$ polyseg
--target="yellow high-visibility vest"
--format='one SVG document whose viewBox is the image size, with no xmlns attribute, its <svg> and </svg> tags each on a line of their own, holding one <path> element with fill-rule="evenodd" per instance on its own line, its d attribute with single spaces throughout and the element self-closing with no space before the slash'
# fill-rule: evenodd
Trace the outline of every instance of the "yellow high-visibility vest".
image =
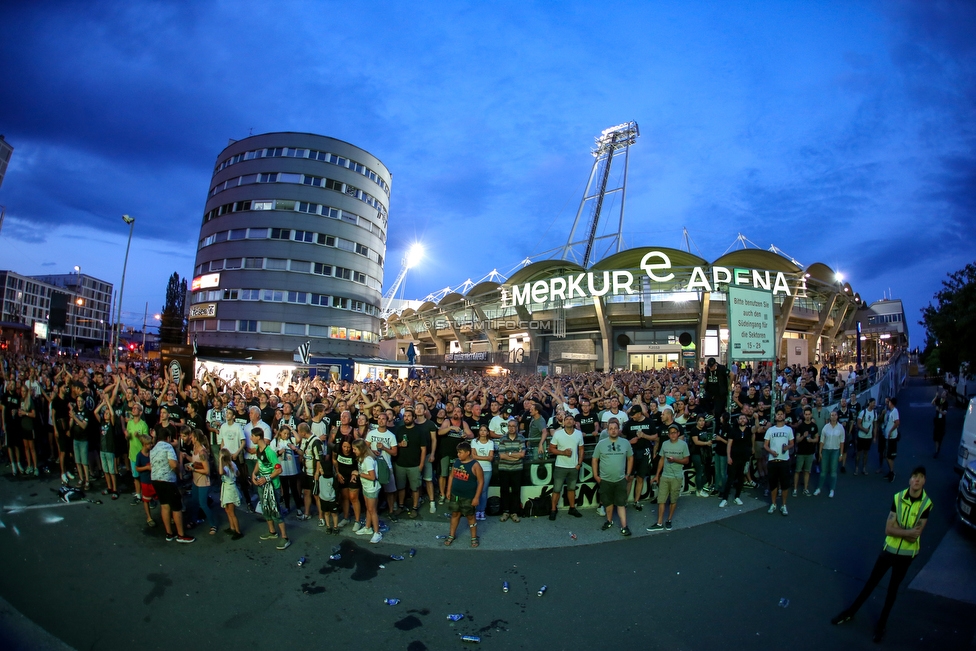
<svg viewBox="0 0 976 651">
<path fill-rule="evenodd" d="M 894 495 L 894 505 L 898 526 L 904 529 L 913 529 L 917 524 L 921 515 L 932 503 L 924 491 L 919 499 L 913 502 L 909 497 L 909 490 L 906 489 Z M 894 536 L 886 536 L 884 550 L 897 555 L 906 555 L 914 557 L 920 549 L 920 539 L 910 542 L 902 538 Z"/>
</svg>

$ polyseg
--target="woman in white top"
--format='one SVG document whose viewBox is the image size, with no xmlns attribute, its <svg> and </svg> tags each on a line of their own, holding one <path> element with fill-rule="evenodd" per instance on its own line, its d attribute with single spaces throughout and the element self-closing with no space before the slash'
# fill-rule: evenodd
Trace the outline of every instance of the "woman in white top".
<svg viewBox="0 0 976 651">
<path fill-rule="evenodd" d="M 495 450 L 495 442 L 490 439 L 490 431 L 486 428 L 482 427 L 479 431 L 479 438 L 471 443 L 472 451 L 472 458 L 478 461 L 484 473 L 484 489 L 481 493 L 478 506 L 476 510 L 476 520 L 484 521 L 486 518 L 485 513 L 488 494 L 488 487 L 491 479 L 492 471 L 492 462 L 494 458 Z"/>
<path fill-rule="evenodd" d="M 277 455 L 282 469 L 279 479 L 281 483 L 281 495 L 284 507 L 283 515 L 290 510 L 291 498 L 294 496 L 295 508 L 300 509 L 303 502 L 301 494 L 298 458 L 299 449 L 294 442 L 292 430 L 286 425 L 282 425 L 278 430 L 275 438 L 270 445 Z"/>
<path fill-rule="evenodd" d="M 836 409 L 830 412 L 829 422 L 824 425 L 820 435 L 821 472 L 818 487 L 814 492 L 815 496 L 820 494 L 826 478 L 830 476 L 829 491 L 829 497 L 834 497 L 837 478 L 839 456 L 845 440 L 846 432 L 845 426 L 840 424 L 838 411 Z"/>
<path fill-rule="evenodd" d="M 358 531 L 356 535 L 371 535 L 370 542 L 374 544 L 382 541 L 382 535 L 379 530 L 377 504 L 381 486 L 378 480 L 377 465 L 377 460 L 366 441 L 361 439 L 353 442 L 353 452 L 357 462 L 357 469 L 353 471 L 353 475 L 357 475 L 366 501 L 366 525 Z"/>
</svg>

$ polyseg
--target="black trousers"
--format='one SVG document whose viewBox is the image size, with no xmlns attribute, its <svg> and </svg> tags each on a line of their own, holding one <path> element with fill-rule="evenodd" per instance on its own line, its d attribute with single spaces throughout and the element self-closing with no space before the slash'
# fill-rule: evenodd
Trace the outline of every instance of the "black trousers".
<svg viewBox="0 0 976 651">
<path fill-rule="evenodd" d="M 521 510 L 520 491 L 523 471 L 521 469 L 516 471 L 506 470 L 499 470 L 497 474 L 500 490 L 501 509 L 503 513 L 516 514 L 520 514 Z"/>
<path fill-rule="evenodd" d="M 894 604 L 897 594 L 897 590 L 907 574 L 908 569 L 914 557 L 910 556 L 893 554 L 883 550 L 877 560 L 864 588 L 847 610 L 852 614 L 856 613 L 866 601 L 888 571 L 892 572 L 883 608 L 878 621 L 878 627 L 886 626 L 887 619 Z"/>
<path fill-rule="evenodd" d="M 731 487 L 735 485 L 735 498 L 739 498 L 742 490 L 744 481 L 745 459 L 737 459 L 733 457 L 732 463 L 727 466 L 727 480 L 721 495 L 721 500 L 727 500 L 729 496 Z"/>
</svg>

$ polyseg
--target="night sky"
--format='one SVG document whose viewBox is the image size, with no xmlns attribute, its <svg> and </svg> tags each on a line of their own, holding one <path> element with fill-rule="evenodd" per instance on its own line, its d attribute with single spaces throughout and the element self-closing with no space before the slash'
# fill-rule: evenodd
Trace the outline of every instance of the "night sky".
<svg viewBox="0 0 976 651">
<path fill-rule="evenodd" d="M 681 246 L 683 226 L 708 261 L 723 255 L 740 232 L 763 249 L 773 244 L 803 264 L 820 261 L 840 271 L 869 303 L 888 292 L 904 300 L 915 346 L 923 343 L 916 321 L 944 276 L 976 258 L 976 4 L 969 2 L 845 2 L 504 3 L 5 2 L 0 11 L 0 131 L 16 149 L 0 194 L 8 213 L 0 235 L 1 267 L 25 273 L 66 273 L 79 264 L 85 272 L 119 285 L 127 230 L 121 214 L 137 217 L 124 298 L 124 322 L 140 325 L 147 300 L 150 314 L 161 308 L 169 274 L 191 275 L 206 194 L 217 154 L 230 140 L 270 131 L 308 131 L 347 140 L 375 154 L 394 173 L 385 283 L 395 279 L 404 250 L 417 239 L 428 247 L 429 258 L 406 278 L 407 299 L 470 279 L 477 281 L 494 268 L 507 274 L 523 259 L 565 243 L 590 169 L 592 139 L 608 126 L 636 119 L 643 133 L 631 154 L 624 236 L 626 246 Z"/>
</svg>

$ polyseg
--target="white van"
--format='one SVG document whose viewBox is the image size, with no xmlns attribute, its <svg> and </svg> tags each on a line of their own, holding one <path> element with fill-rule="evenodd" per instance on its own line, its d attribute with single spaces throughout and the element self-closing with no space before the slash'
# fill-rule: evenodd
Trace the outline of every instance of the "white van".
<svg viewBox="0 0 976 651">
<path fill-rule="evenodd" d="M 976 460 L 976 398 L 972 398 L 969 402 L 965 417 L 957 459 L 956 470 L 959 472 L 964 472 L 969 462 Z"/>
</svg>

